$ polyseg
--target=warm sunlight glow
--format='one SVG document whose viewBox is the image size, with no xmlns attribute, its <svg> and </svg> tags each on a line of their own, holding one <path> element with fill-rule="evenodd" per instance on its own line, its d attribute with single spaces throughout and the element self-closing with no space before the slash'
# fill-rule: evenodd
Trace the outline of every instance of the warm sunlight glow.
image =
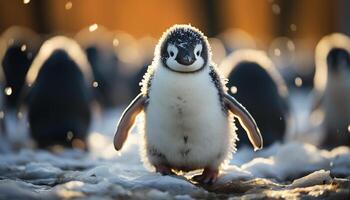
<svg viewBox="0 0 350 200">
<path fill-rule="evenodd" d="M 116 37 L 114 40 L 113 38 L 113 44 L 116 48 L 119 44 L 119 41 Z"/>
</svg>

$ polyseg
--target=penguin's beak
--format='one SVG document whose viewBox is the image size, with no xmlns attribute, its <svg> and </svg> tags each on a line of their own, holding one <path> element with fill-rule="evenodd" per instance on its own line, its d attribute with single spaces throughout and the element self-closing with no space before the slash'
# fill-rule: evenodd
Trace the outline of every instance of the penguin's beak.
<svg viewBox="0 0 350 200">
<path fill-rule="evenodd" d="M 176 59 L 176 60 L 179 64 L 186 65 L 190 65 L 194 63 L 196 59 L 195 60 L 195 56 L 193 52 L 194 51 L 190 51 L 186 49 L 181 49 L 178 53 Z"/>
</svg>

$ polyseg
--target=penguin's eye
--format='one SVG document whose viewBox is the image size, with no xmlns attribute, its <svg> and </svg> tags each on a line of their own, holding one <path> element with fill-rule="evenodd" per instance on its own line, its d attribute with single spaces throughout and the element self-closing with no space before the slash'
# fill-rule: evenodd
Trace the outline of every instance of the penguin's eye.
<svg viewBox="0 0 350 200">
<path fill-rule="evenodd" d="M 200 56 L 202 49 L 202 44 L 197 44 L 194 50 L 195 54 L 197 57 Z"/>
<path fill-rule="evenodd" d="M 167 49 L 168 55 L 173 58 L 174 57 L 177 55 L 178 49 L 177 50 L 176 46 L 170 44 Z"/>
</svg>

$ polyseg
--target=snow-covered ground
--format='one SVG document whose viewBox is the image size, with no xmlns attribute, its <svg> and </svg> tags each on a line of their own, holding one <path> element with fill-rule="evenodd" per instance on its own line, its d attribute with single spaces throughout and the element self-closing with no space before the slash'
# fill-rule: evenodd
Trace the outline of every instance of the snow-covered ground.
<svg viewBox="0 0 350 200">
<path fill-rule="evenodd" d="M 86 153 L 75 150 L 66 150 L 55 154 L 42 150 L 34 150 L 30 148 L 22 148 L 18 151 L 9 150 L 9 143 L 1 136 L 0 141 L 0 199 L 59 199 L 63 198 L 100 199 L 130 198 L 141 199 L 178 199 L 205 198 L 214 198 L 212 190 L 192 183 L 187 180 L 200 171 L 191 172 L 182 176 L 162 176 L 144 167 L 139 154 L 141 139 L 136 127 L 132 132 L 121 152 L 116 152 L 111 141 L 122 109 L 114 109 L 95 116 L 89 139 L 90 152 Z M 286 142 L 282 144 L 276 144 L 255 153 L 251 147 L 239 149 L 229 164 L 222 169 L 215 191 L 220 191 L 217 186 L 227 187 L 227 185 L 239 182 L 240 186 L 250 183 L 254 180 L 257 184 L 263 183 L 277 188 L 295 192 L 295 188 L 306 187 L 334 182 L 334 176 L 349 178 L 350 174 L 350 147 L 339 147 L 329 151 L 319 149 L 315 146 L 297 141 L 311 141 L 315 142 L 320 133 L 310 133 L 319 128 L 306 126 L 308 107 L 310 100 L 306 94 L 295 94 L 292 104 L 296 113 L 293 122 L 295 127 L 286 138 Z M 24 129 L 22 129 L 22 136 L 15 136 L 11 139 L 17 143 L 20 138 L 26 138 Z M 276 194 L 271 191 L 263 194 L 272 197 Z M 338 179 L 346 182 L 349 179 Z M 260 196 L 247 196 L 257 198 Z"/>
</svg>

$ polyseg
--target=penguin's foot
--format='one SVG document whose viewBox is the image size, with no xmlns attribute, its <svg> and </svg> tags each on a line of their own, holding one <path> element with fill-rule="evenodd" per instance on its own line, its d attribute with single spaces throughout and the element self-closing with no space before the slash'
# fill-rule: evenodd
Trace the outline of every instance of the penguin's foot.
<svg viewBox="0 0 350 200">
<path fill-rule="evenodd" d="M 175 174 L 171 169 L 171 168 L 165 165 L 156 165 L 155 168 L 156 168 L 156 172 L 161 173 L 163 175 L 175 175 Z"/>
<path fill-rule="evenodd" d="M 205 168 L 202 174 L 201 175 L 197 175 L 193 177 L 192 176 L 192 181 L 193 180 L 199 183 L 206 184 L 214 184 L 212 183 L 216 182 L 219 172 L 219 170 L 218 169 L 214 169 L 214 170 L 209 168 Z"/>
</svg>

